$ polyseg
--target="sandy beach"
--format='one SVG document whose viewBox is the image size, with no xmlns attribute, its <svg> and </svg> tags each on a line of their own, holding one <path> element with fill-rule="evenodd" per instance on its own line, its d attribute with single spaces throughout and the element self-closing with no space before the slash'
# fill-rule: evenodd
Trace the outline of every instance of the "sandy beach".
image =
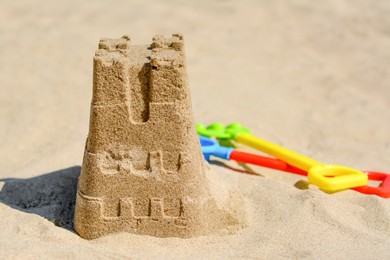
<svg viewBox="0 0 390 260">
<path fill-rule="evenodd" d="M 248 226 L 235 232 L 192 238 L 161 238 L 122 233 L 85 241 L 73 230 L 73 224 L 77 179 L 80 174 L 85 142 L 88 132 L 92 87 L 92 60 L 100 38 L 118 38 L 127 33 L 134 44 L 148 44 L 154 34 L 170 35 L 177 32 L 184 34 L 188 76 L 195 121 L 207 124 L 218 121 L 225 123 L 240 121 L 256 135 L 324 162 L 344 165 L 363 170 L 390 172 L 390 72 L 390 1 L 307 1 L 146 1 L 21 1 L 0 1 L 0 259 L 150 259 L 154 258 L 223 259 L 388 259 L 390 255 L 390 200 L 349 190 L 328 195 L 309 183 L 305 177 L 248 165 L 244 167 L 236 163 L 216 161 L 211 163 L 212 173 L 237 189 L 243 196 L 247 208 Z"/>
</svg>

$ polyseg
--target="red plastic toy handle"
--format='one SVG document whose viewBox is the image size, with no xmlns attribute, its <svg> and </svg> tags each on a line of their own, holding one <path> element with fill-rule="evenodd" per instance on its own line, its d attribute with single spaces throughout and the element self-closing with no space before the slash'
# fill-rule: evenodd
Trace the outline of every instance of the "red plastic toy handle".
<svg viewBox="0 0 390 260">
<path fill-rule="evenodd" d="M 306 176 L 307 172 L 289 165 L 286 163 L 280 160 L 263 156 L 244 152 L 235 150 L 233 150 L 230 155 L 230 159 L 233 160 L 244 163 L 248 163 L 264 167 L 266 167 L 278 170 L 285 171 L 302 175 Z"/>
<path fill-rule="evenodd" d="M 288 164 L 286 164 L 286 169 L 285 167 L 284 171 L 300 175 L 305 176 L 306 176 L 309 174 L 305 171 L 300 169 Z"/>
<path fill-rule="evenodd" d="M 360 187 L 353 188 L 353 190 L 366 194 L 372 194 L 385 198 L 390 198 L 390 174 L 383 173 L 379 172 L 366 172 L 368 176 L 369 180 L 382 181 L 379 187 L 368 186 L 368 185 Z"/>
</svg>

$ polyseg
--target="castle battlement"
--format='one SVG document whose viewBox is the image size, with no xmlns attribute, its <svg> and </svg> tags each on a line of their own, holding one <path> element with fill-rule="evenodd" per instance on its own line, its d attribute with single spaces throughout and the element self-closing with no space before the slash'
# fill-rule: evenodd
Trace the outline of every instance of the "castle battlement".
<svg viewBox="0 0 390 260">
<path fill-rule="evenodd" d="M 153 37 L 152 39 L 152 43 L 151 45 L 152 49 L 156 49 L 171 48 L 177 51 L 183 51 L 184 45 L 183 35 L 181 34 L 172 34 L 172 37 L 167 38 L 163 36 L 158 35 Z"/>
<path fill-rule="evenodd" d="M 109 51 L 109 52 L 123 50 L 128 50 L 130 47 L 130 37 L 126 35 L 120 38 L 116 39 L 112 39 L 104 38 L 99 41 L 99 45 L 98 48 L 101 49 Z"/>
</svg>

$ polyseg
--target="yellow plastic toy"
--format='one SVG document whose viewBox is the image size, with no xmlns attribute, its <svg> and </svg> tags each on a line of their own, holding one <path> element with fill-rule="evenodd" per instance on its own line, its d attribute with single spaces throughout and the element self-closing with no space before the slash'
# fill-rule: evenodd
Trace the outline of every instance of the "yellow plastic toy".
<svg viewBox="0 0 390 260">
<path fill-rule="evenodd" d="M 308 172 L 308 178 L 310 182 L 325 191 L 333 192 L 366 185 L 368 181 L 367 175 L 361 171 L 351 168 L 343 166 L 321 163 L 310 158 L 270 142 L 259 138 L 252 135 L 249 130 L 243 127 L 238 123 L 234 123 L 226 127 L 219 123 L 215 123 L 207 127 L 198 123 L 197 128 L 198 134 L 210 137 L 216 137 L 222 139 L 232 139 L 239 143 L 244 144 L 268 154 L 286 162 L 287 163 Z"/>
</svg>

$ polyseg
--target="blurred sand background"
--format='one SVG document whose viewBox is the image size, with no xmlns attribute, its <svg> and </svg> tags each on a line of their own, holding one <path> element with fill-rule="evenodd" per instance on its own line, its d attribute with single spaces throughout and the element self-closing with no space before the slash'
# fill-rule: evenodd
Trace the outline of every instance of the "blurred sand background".
<svg viewBox="0 0 390 260">
<path fill-rule="evenodd" d="M 203 123 L 241 121 L 257 135 L 325 162 L 347 165 L 364 170 L 390 171 L 390 1 L 341 0 L 325 1 L 296 0 L 292 1 L 97 1 L 22 1 L 0 1 L 0 258 L 57 258 L 61 259 L 78 258 L 111 259 L 134 258 L 195 258 L 223 259 L 230 258 L 289 259 L 387 259 L 390 255 L 390 200 L 360 194 L 351 190 L 329 195 L 304 182 L 305 178 L 280 172 L 251 167 L 258 175 L 241 174 L 218 163 L 211 164 L 214 172 L 238 187 L 246 198 L 249 208 L 249 227 L 230 235 L 201 237 L 189 239 L 165 238 L 119 234 L 90 241 L 82 240 L 72 229 L 75 188 L 81 165 L 85 139 L 88 131 L 89 111 L 92 88 L 92 58 L 100 38 L 131 34 L 133 44 L 148 44 L 154 34 L 184 33 L 185 38 L 188 70 L 195 120 Z M 229 164 L 235 168 L 242 169 L 236 164 Z"/>
</svg>

